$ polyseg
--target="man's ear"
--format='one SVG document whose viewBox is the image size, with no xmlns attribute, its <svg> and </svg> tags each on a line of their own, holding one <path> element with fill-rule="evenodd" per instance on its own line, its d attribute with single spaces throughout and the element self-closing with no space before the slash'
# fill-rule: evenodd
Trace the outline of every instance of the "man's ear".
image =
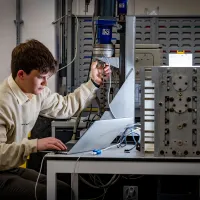
<svg viewBox="0 0 200 200">
<path fill-rule="evenodd" d="M 22 80 L 24 80 L 26 74 L 23 70 L 19 70 L 17 73 L 17 77 Z"/>
</svg>

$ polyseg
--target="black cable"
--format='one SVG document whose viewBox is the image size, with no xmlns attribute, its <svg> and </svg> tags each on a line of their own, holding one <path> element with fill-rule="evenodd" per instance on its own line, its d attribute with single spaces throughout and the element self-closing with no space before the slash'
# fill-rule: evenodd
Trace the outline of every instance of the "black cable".
<svg viewBox="0 0 200 200">
<path fill-rule="evenodd" d="M 100 189 L 109 187 L 118 181 L 121 176 L 122 175 L 113 175 L 109 182 L 104 185 L 102 184 L 103 185 L 99 185 L 97 186 L 92 184 L 87 181 L 81 176 L 79 176 L 80 180 L 84 183 L 91 187 L 96 189 Z M 116 179 L 116 176 L 118 177 Z"/>
<path fill-rule="evenodd" d="M 92 125 L 95 120 L 94 120 L 96 116 L 101 117 L 101 115 L 97 114 L 95 114 L 92 118 L 89 123 L 88 128 Z"/>
<path fill-rule="evenodd" d="M 77 130 L 79 126 L 81 120 L 81 116 L 83 111 L 82 111 L 78 114 L 73 130 L 73 135 L 75 135 L 75 140 L 77 137 Z"/>
<path fill-rule="evenodd" d="M 124 152 L 127 153 L 131 153 L 129 152 L 135 148 L 135 144 L 133 147 L 129 149 L 125 149 Z"/>
<path fill-rule="evenodd" d="M 92 104 L 91 102 L 90 109 L 87 121 L 86 126 L 87 129 L 90 121 L 90 118 L 92 110 Z"/>
<path fill-rule="evenodd" d="M 98 97 L 96 95 L 95 99 L 98 107 L 98 115 L 101 115 L 101 110 L 100 101 Z"/>
</svg>

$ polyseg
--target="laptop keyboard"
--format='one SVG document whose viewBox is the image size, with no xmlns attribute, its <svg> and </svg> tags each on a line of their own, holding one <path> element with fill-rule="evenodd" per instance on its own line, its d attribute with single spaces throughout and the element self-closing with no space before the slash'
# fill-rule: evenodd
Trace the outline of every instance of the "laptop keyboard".
<svg viewBox="0 0 200 200">
<path fill-rule="evenodd" d="M 65 144 L 66 148 L 67 146 L 67 151 L 70 151 L 72 147 L 76 144 L 77 141 L 70 141 L 66 143 Z"/>
</svg>

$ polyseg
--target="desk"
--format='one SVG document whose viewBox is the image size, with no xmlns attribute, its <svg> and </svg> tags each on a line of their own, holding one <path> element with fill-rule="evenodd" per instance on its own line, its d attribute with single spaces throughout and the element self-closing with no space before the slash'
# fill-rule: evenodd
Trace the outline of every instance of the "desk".
<svg viewBox="0 0 200 200">
<path fill-rule="evenodd" d="M 90 153 L 75 154 L 67 155 L 53 154 L 49 154 L 46 156 L 47 162 L 47 200 L 56 200 L 56 173 L 71 173 L 71 187 L 75 194 L 75 200 L 78 200 L 78 173 L 91 174 L 126 174 L 159 175 L 200 175 L 200 158 L 176 158 L 178 157 L 166 158 L 155 157 L 151 154 L 148 154 L 143 157 L 139 157 L 139 155 L 133 150 L 129 153 L 124 153 L 124 148 L 119 148 L 115 149 L 110 149 L 106 151 L 103 151 L 101 155 L 93 155 Z"/>
</svg>

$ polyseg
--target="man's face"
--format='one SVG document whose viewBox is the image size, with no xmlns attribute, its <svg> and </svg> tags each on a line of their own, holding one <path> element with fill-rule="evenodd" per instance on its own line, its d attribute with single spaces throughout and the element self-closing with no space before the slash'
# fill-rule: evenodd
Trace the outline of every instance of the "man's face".
<svg viewBox="0 0 200 200">
<path fill-rule="evenodd" d="M 23 82 L 23 87 L 25 91 L 24 92 L 33 94 L 37 95 L 40 94 L 47 84 L 48 77 L 49 78 L 52 74 L 51 72 L 45 73 L 47 74 L 42 74 L 37 70 L 32 70 L 30 74 L 27 75 L 25 72 Z"/>
</svg>

